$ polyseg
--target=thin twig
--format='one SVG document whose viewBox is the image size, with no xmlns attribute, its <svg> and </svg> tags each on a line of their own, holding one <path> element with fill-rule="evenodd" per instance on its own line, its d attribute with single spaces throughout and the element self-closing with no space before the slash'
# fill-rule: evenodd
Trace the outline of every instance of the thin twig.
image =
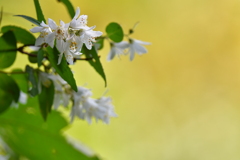
<svg viewBox="0 0 240 160">
<path fill-rule="evenodd" d="M 16 72 L 18 71 L 11 72 L 1 71 L 0 69 L 0 73 L 7 74 L 26 74 L 26 72 L 20 71 Z"/>
</svg>

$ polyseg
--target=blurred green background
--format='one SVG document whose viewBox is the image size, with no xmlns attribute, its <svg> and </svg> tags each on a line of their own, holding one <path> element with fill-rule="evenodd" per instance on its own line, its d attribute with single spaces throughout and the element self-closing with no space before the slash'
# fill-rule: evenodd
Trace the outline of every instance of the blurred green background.
<svg viewBox="0 0 240 160">
<path fill-rule="evenodd" d="M 171 0 L 167 1 L 159 0 L 123 0 L 119 1 L 107 0 L 72 0 L 75 7 L 79 6 L 82 14 L 89 15 L 88 22 L 89 26 L 97 25 L 96 30 L 104 31 L 107 24 L 112 21 L 120 23 L 126 32 L 139 20 L 140 23 L 132 37 L 143 41 L 152 42 L 151 46 L 146 46 L 149 52 L 142 56 L 136 56 L 132 63 L 125 55 L 120 59 L 116 58 L 110 62 L 106 62 L 106 57 L 109 51 L 109 45 L 105 42 L 105 49 L 100 52 L 101 58 L 107 77 L 109 91 L 107 95 L 113 98 L 116 111 L 119 117 L 111 119 L 110 125 L 99 123 L 88 125 L 86 121 L 75 120 L 71 127 L 66 129 L 65 133 L 84 143 L 106 160 L 227 160 L 240 160 L 240 42 L 240 1 L 236 0 Z M 21 14 L 36 17 L 33 2 L 29 0 L 0 0 L 0 4 L 4 9 L 3 25 L 14 24 L 30 29 L 34 26 L 21 18 L 13 17 L 12 14 Z M 93 89 L 94 97 L 100 97 L 105 90 L 104 83 L 98 74 L 85 62 L 80 62 L 73 67 L 78 85 L 88 84 L 87 87 Z M 45 17 L 67 22 L 71 20 L 64 6 L 53 0 L 40 0 Z M 14 65 L 23 68 L 27 58 L 19 55 L 20 59 Z"/>
</svg>

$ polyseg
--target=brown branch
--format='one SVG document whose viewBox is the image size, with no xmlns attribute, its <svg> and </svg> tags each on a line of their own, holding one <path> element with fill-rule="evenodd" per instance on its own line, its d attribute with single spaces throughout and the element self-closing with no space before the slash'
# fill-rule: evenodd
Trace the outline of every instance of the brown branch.
<svg viewBox="0 0 240 160">
<path fill-rule="evenodd" d="M 5 74 L 26 74 L 26 72 L 21 71 L 17 72 L 16 70 L 16 72 L 12 72 L 0 71 L 0 73 Z"/>
<path fill-rule="evenodd" d="M 89 58 L 73 58 L 76 60 L 86 60 L 86 61 L 94 59 L 95 58 L 91 58 L 87 57 Z M 100 58 L 102 56 L 97 56 Z"/>
</svg>

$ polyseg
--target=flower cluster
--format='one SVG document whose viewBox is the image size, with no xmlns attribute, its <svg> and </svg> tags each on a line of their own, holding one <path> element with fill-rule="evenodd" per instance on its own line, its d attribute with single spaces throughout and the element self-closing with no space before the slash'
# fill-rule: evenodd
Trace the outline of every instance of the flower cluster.
<svg viewBox="0 0 240 160">
<path fill-rule="evenodd" d="M 117 43 L 111 43 L 111 49 L 107 57 L 108 62 L 109 61 L 113 59 L 116 55 L 119 56 L 123 54 L 124 54 L 124 50 L 128 49 L 126 53 L 126 54 L 130 54 L 130 60 L 131 62 L 134 58 L 135 54 L 136 53 L 140 55 L 141 55 L 148 52 L 147 51 L 146 48 L 141 45 L 147 45 L 151 44 L 148 42 L 144 42 L 139 40 L 133 39 L 129 39 L 129 42 L 125 41 L 124 41 Z"/>
<path fill-rule="evenodd" d="M 114 111 L 114 107 L 111 103 L 111 98 L 107 97 L 102 97 L 98 99 L 95 99 L 91 98 L 92 94 L 91 90 L 82 87 L 78 87 L 78 92 L 75 92 L 73 96 L 74 98 L 74 104 L 70 115 L 71 117 L 71 121 L 73 121 L 75 116 L 79 117 L 81 119 L 86 119 L 90 125 L 91 121 L 92 116 L 93 117 L 97 120 L 95 121 L 101 120 L 106 123 L 108 124 L 110 119 L 110 117 L 117 117 L 116 113 Z"/>
<path fill-rule="evenodd" d="M 78 87 L 78 92 L 73 91 L 67 83 L 67 82 L 62 79 L 59 75 L 54 74 L 50 74 L 43 72 L 39 72 L 39 89 L 41 92 L 41 85 L 48 86 L 51 81 L 54 83 L 55 91 L 54 101 L 53 103 L 54 109 L 56 109 L 61 105 L 65 106 L 66 107 L 70 104 L 70 100 L 74 101 L 73 102 L 72 109 L 70 114 L 71 122 L 73 121 L 76 116 L 80 118 L 81 119 L 86 119 L 90 125 L 93 116 L 97 120 L 95 121 L 101 120 L 105 123 L 109 124 L 110 120 L 110 117 L 115 117 L 117 116 L 115 112 L 114 111 L 114 107 L 111 102 L 112 102 L 111 98 L 107 97 L 102 97 L 98 99 L 91 98 L 92 94 L 91 90 L 83 87 Z"/>
<path fill-rule="evenodd" d="M 58 26 L 53 20 L 49 18 L 48 20 L 48 24 L 41 22 L 40 26 L 35 27 L 30 30 L 31 32 L 35 33 L 40 32 L 40 36 L 36 39 L 35 46 L 40 46 L 43 44 L 47 44 L 53 48 L 56 40 L 56 47 L 60 53 L 58 61 L 58 65 L 60 63 L 63 55 L 64 54 L 68 63 L 73 65 L 73 59 L 78 56 L 81 55 L 81 49 L 84 43 L 89 50 L 91 50 L 93 44 L 91 43 L 95 42 L 95 38 L 101 36 L 102 32 L 98 31 L 94 31 L 92 30 L 96 27 L 95 26 L 89 27 L 87 25 L 87 20 L 88 16 L 86 15 L 81 15 L 80 17 L 80 11 L 79 7 L 78 7 L 74 16 L 70 23 L 64 23 L 64 22 L 60 20 L 60 25 Z"/>
</svg>

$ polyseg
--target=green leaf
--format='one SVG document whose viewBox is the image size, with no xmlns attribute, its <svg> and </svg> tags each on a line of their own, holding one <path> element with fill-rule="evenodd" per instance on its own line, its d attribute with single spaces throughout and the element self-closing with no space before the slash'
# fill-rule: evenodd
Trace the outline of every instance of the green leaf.
<svg viewBox="0 0 240 160">
<path fill-rule="evenodd" d="M 71 18 L 73 18 L 75 14 L 75 11 L 73 6 L 69 0 L 57 0 L 58 2 L 62 2 L 66 7 L 68 11 Z"/>
<path fill-rule="evenodd" d="M 29 94 L 34 97 L 35 96 L 38 94 L 38 86 L 36 78 L 34 74 L 34 69 L 31 67 L 27 65 L 25 70 L 28 74 L 28 79 L 31 84 L 31 87 L 28 88 L 32 88 L 29 90 Z"/>
<path fill-rule="evenodd" d="M 94 47 L 93 46 L 91 50 L 88 50 L 85 45 L 82 48 L 81 52 L 85 54 L 85 56 L 89 59 L 88 61 L 92 67 L 96 70 L 103 79 L 105 83 L 105 86 L 107 86 L 107 83 L 105 74 L 101 63 L 97 53 Z"/>
<path fill-rule="evenodd" d="M 38 26 L 40 26 L 41 22 L 40 22 L 37 20 L 31 17 L 24 15 L 15 15 L 13 16 L 18 16 L 23 18 Z"/>
<path fill-rule="evenodd" d="M 29 62 L 34 63 L 38 63 L 38 59 L 37 56 L 38 52 L 31 52 L 32 55 L 37 55 L 35 56 L 28 55 L 28 58 Z"/>
<path fill-rule="evenodd" d="M 69 160 L 67 159 L 76 160 L 97 160 L 98 158 L 94 156 L 87 156 L 84 152 L 77 149 L 70 144 L 61 132 L 64 127 L 67 127 L 67 123 L 64 117 L 57 111 L 53 110 L 48 117 L 48 121 L 44 122 L 38 110 L 38 102 L 37 97 L 28 99 L 28 104 L 24 105 L 20 104 L 18 109 L 10 108 L 3 114 L 0 115 L 0 123 L 1 121 L 0 129 L 0 133 L 1 137 L 14 152 L 27 158 L 25 159 L 36 160 Z"/>
<path fill-rule="evenodd" d="M 38 65 L 39 68 L 42 64 L 42 60 L 44 59 L 45 50 L 44 52 L 43 48 L 40 48 L 38 51 L 37 59 Z"/>
<path fill-rule="evenodd" d="M 20 92 L 19 88 L 17 84 L 14 80 L 14 79 L 9 76 L 6 74 L 0 74 L 0 88 L 6 92 L 10 95 L 12 95 L 15 102 L 18 102 L 19 97 L 20 93 Z"/>
<path fill-rule="evenodd" d="M 17 47 L 16 44 L 16 39 L 12 31 L 9 31 L 5 33 L 0 38 L 0 69 L 7 68 L 11 66 L 14 62 L 16 58 Z"/>
<path fill-rule="evenodd" d="M 51 108 L 53 104 L 54 96 L 54 91 L 55 93 L 54 86 L 54 85 L 52 81 L 49 82 L 52 82 L 47 85 L 49 86 L 41 85 L 42 86 L 42 90 L 38 97 L 39 97 L 39 104 L 41 112 L 42 115 L 45 121 L 46 121 L 48 113 L 52 112 L 51 111 Z"/>
<path fill-rule="evenodd" d="M 36 40 L 36 38 L 28 31 L 22 28 L 15 26 L 8 25 L 10 26 L 6 26 L 2 27 L 2 32 L 5 33 L 9 31 L 12 31 L 14 34 L 17 41 L 18 42 L 23 43 L 25 45 L 34 45 Z"/>
<path fill-rule="evenodd" d="M 4 92 L 6 91 L 0 88 L 0 113 L 4 112 L 5 110 L 9 108 L 13 100 L 13 97 L 6 92 Z"/>
<path fill-rule="evenodd" d="M 109 24 L 106 28 L 106 32 L 108 36 L 112 41 L 117 42 L 121 42 L 123 39 L 124 35 L 122 27 L 117 23 L 113 22 Z"/>
<path fill-rule="evenodd" d="M 50 62 L 52 66 L 61 77 L 70 85 L 73 90 L 77 92 L 77 86 L 74 78 L 72 72 L 67 64 L 67 62 L 64 56 L 63 57 L 61 62 L 58 66 L 57 62 L 58 64 L 59 53 L 55 46 L 53 49 L 49 47 L 45 48 L 47 49 L 47 54 Z"/>
<path fill-rule="evenodd" d="M 25 74 L 24 71 L 21 69 L 15 69 L 11 71 L 13 72 L 17 72 L 21 73 L 22 71 L 22 74 L 11 74 L 11 76 L 15 81 L 19 87 L 21 91 L 26 92 L 24 93 L 28 93 L 28 80 L 26 72 Z"/>
<path fill-rule="evenodd" d="M 46 21 L 42 12 L 42 10 L 40 4 L 38 0 L 34 0 L 35 7 L 38 21 L 42 22 L 43 20 L 46 24 Z"/>
</svg>

